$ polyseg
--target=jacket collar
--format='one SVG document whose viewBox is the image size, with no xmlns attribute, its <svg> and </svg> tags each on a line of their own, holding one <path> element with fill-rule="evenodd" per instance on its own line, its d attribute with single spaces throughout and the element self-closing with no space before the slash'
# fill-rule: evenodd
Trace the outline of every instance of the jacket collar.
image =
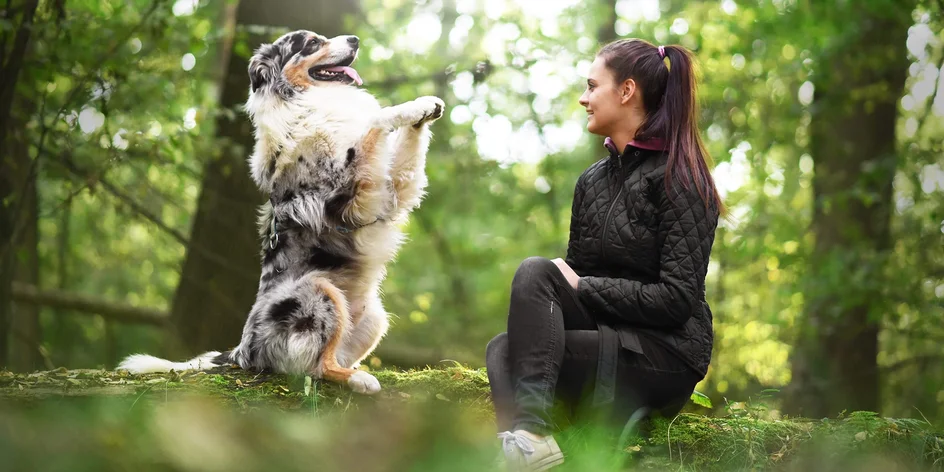
<svg viewBox="0 0 944 472">
<path fill-rule="evenodd" d="M 640 149 L 654 151 L 662 151 L 666 149 L 666 144 L 664 140 L 660 138 L 653 138 L 648 140 L 640 141 L 634 140 L 628 143 L 621 155 L 611 137 L 606 137 L 604 141 L 604 145 L 609 152 L 614 158 L 628 155 L 632 149 Z"/>
</svg>

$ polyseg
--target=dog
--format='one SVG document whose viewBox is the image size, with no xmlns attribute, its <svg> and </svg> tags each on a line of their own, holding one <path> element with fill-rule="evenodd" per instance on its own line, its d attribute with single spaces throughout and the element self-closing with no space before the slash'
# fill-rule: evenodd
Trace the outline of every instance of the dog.
<svg viewBox="0 0 944 472">
<path fill-rule="evenodd" d="M 305 375 L 345 385 L 357 393 L 373 394 L 381 390 L 378 379 L 357 367 L 374 350 L 389 328 L 389 320 L 380 297 L 380 286 L 386 275 L 386 268 L 406 239 L 400 227 L 423 200 L 428 180 L 424 169 L 431 136 L 429 125 L 442 116 L 446 106 L 440 98 L 427 96 L 385 108 L 364 88 L 359 74 L 351 66 L 359 52 L 359 38 L 350 35 L 328 38 L 308 30 L 297 30 L 256 48 L 249 64 L 250 93 L 244 107 L 254 127 L 255 144 L 249 163 L 251 178 L 269 199 L 260 209 L 261 275 L 256 299 L 246 319 L 239 344 L 227 352 L 208 352 L 186 362 L 177 363 L 143 354 L 128 355 L 117 367 L 135 373 L 198 370 L 236 363 L 241 369 Z"/>
</svg>

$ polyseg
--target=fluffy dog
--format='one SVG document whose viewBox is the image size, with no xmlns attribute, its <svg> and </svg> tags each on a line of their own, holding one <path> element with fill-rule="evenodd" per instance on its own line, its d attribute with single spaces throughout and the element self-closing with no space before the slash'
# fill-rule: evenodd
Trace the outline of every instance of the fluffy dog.
<svg viewBox="0 0 944 472">
<path fill-rule="evenodd" d="M 358 393 L 372 394 L 381 390 L 378 380 L 367 372 L 356 369 L 362 359 L 373 351 L 388 329 L 388 317 L 380 298 L 380 285 L 386 274 L 386 264 L 395 256 L 405 237 L 399 228 L 426 193 L 425 161 L 431 135 L 427 125 L 442 116 L 445 104 L 437 97 L 423 97 L 391 107 L 382 107 L 372 95 L 357 86 L 363 81 L 351 66 L 359 52 L 357 36 L 326 37 L 302 30 L 285 34 L 271 44 L 260 45 L 249 62 L 250 92 L 245 107 L 255 128 L 255 147 L 249 163 L 253 180 L 270 199 L 260 208 L 262 274 L 255 302 L 247 318 L 239 345 L 226 353 L 209 352 L 187 362 L 176 363 L 142 354 L 131 355 L 117 367 L 135 373 L 211 368 L 224 364 L 238 364 L 241 368 L 310 375 L 346 385 Z"/>
</svg>

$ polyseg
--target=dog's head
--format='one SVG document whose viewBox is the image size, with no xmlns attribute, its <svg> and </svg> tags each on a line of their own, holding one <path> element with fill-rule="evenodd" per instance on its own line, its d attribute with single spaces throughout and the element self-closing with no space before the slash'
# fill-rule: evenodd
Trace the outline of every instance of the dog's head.
<svg viewBox="0 0 944 472">
<path fill-rule="evenodd" d="M 355 36 L 339 36 L 329 39 L 316 33 L 305 30 L 299 30 L 283 35 L 271 44 L 264 44 L 258 48 L 250 60 L 249 71 L 251 93 L 269 89 L 288 95 L 291 90 L 300 91 L 309 87 L 324 86 L 349 86 L 354 84 L 361 85 L 362 81 L 357 72 L 350 66 L 356 58 L 360 40 Z"/>
</svg>

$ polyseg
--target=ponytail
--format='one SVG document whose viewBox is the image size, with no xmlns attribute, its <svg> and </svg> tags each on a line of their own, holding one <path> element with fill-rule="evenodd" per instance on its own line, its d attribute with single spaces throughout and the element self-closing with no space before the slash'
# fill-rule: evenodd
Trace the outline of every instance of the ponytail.
<svg viewBox="0 0 944 472">
<path fill-rule="evenodd" d="M 684 47 L 675 45 L 657 47 L 645 41 L 637 39 L 616 40 L 605 46 L 599 53 L 606 61 L 607 66 L 614 71 L 618 84 L 632 77 L 639 84 L 647 117 L 638 130 L 634 139 L 640 141 L 656 138 L 664 139 L 667 144 L 667 160 L 665 174 L 666 195 L 672 197 L 673 185 L 679 184 L 687 190 L 692 182 L 707 208 L 713 207 L 723 214 L 725 210 L 710 172 L 711 159 L 702 141 L 697 124 L 698 111 L 693 54 Z"/>
</svg>

